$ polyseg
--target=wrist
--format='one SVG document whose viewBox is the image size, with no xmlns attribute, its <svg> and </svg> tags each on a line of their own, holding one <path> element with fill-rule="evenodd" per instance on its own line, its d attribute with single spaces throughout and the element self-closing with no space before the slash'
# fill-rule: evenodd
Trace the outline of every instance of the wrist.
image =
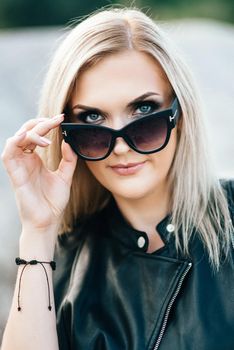
<svg viewBox="0 0 234 350">
<path fill-rule="evenodd" d="M 19 241 L 19 256 L 24 259 L 39 259 L 39 260 L 43 259 L 47 259 L 52 260 L 54 255 L 55 246 L 58 232 L 59 231 L 54 229 L 40 230 L 31 228 L 31 229 L 27 228 L 23 228 Z"/>
<path fill-rule="evenodd" d="M 46 226 L 35 225 L 31 223 L 23 222 L 22 225 L 22 234 L 35 235 L 50 235 L 54 233 L 55 235 L 58 231 L 60 226 L 60 222 L 53 223 Z"/>
</svg>

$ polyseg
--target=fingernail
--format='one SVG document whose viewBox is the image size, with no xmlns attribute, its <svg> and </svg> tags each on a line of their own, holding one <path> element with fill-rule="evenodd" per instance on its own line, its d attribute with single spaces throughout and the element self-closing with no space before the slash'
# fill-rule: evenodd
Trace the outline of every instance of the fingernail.
<svg viewBox="0 0 234 350">
<path fill-rule="evenodd" d="M 64 114 L 59 114 L 61 115 L 57 115 L 52 118 L 54 120 L 61 120 L 64 116 Z"/>
<path fill-rule="evenodd" d="M 17 136 L 21 136 L 27 132 L 27 131 L 24 127 L 23 129 L 19 129 L 15 134 Z"/>
<path fill-rule="evenodd" d="M 52 141 L 44 137 L 40 137 L 40 139 L 43 143 L 47 144 L 51 144 L 52 142 Z"/>
</svg>

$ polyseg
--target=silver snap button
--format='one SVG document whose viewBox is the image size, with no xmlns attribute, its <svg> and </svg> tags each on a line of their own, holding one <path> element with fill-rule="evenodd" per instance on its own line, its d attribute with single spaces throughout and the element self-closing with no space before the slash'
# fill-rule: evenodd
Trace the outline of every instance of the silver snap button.
<svg viewBox="0 0 234 350">
<path fill-rule="evenodd" d="M 137 243 L 139 248 L 143 248 L 145 244 L 145 238 L 142 236 L 141 235 L 138 239 Z"/>
<path fill-rule="evenodd" d="M 175 228 L 173 224 L 168 224 L 166 228 L 168 232 L 171 232 L 169 233 L 174 232 Z"/>
</svg>

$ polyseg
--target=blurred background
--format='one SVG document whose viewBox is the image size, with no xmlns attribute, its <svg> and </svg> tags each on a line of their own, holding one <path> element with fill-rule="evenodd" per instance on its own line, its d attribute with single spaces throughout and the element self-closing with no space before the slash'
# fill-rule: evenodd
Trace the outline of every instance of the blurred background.
<svg viewBox="0 0 234 350">
<path fill-rule="evenodd" d="M 6 139 L 14 133 L 27 119 L 35 117 L 37 110 L 39 94 L 43 79 L 48 67 L 50 58 L 72 21 L 104 6 L 116 5 L 120 7 L 127 6 L 137 6 L 160 23 L 169 34 L 186 60 L 194 75 L 204 103 L 205 119 L 215 168 L 220 177 L 234 177 L 234 68 L 234 0 L 186 0 L 116 1 L 88 0 L 84 1 L 74 0 L 42 0 L 38 1 L 28 0 L 0 0 L 0 104 L 1 112 L 0 151 L 2 152 Z M 18 241 L 21 229 L 13 193 L 6 173 L 0 163 L 0 288 L 0 341 L 2 335 L 12 299 L 16 273 L 16 266 L 13 259 L 18 255 Z"/>
</svg>

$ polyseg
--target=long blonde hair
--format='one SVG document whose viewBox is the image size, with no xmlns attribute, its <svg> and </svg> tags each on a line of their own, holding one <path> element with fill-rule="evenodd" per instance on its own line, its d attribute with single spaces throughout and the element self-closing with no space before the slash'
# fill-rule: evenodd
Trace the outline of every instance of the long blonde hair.
<svg viewBox="0 0 234 350">
<path fill-rule="evenodd" d="M 220 264 L 221 252 L 228 253 L 231 239 L 232 228 L 227 202 L 220 185 L 209 166 L 209 159 L 203 132 L 204 128 L 199 98 L 192 78 L 185 64 L 181 59 L 165 34 L 155 22 L 141 11 L 135 8 L 110 8 L 97 11 L 89 16 L 71 30 L 57 50 L 51 64 L 43 86 L 39 109 L 39 116 L 51 116 L 61 113 L 69 101 L 80 72 L 90 67 L 106 55 L 125 50 L 133 50 L 142 51 L 149 54 L 157 60 L 166 74 L 173 89 L 178 98 L 182 111 L 182 122 L 179 140 L 170 175 L 172 194 L 172 222 L 175 226 L 176 248 L 182 250 L 185 254 L 189 254 L 188 245 L 194 228 L 196 228 L 208 252 L 212 266 L 218 268 Z M 81 217 L 92 214 L 105 206 L 111 195 L 106 189 L 101 186 L 89 171 L 84 161 L 79 160 L 73 179 L 70 199 L 66 209 L 61 227 L 61 232 L 68 232 L 72 230 L 75 223 Z M 62 139 L 60 131 L 51 131 L 52 145 L 44 151 L 44 160 L 50 169 L 56 169 L 61 158 L 60 144 Z"/>
</svg>

